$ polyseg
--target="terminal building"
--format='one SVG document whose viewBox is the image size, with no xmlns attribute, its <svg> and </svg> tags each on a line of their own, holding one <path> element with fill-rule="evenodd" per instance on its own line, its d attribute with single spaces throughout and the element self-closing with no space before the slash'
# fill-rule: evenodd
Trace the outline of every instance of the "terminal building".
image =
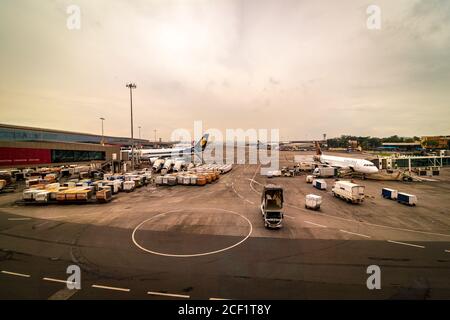
<svg viewBox="0 0 450 320">
<path fill-rule="evenodd" d="M 0 124 L 0 167 L 5 168 L 20 168 L 38 166 L 48 166 L 89 163 L 93 162 L 104 163 L 113 160 L 119 160 L 121 147 L 127 147 L 132 145 L 131 138 L 107 136 L 56 130 L 26 127 Z M 146 145 L 151 143 L 147 140 L 139 139 L 134 139 L 136 145 Z"/>
</svg>

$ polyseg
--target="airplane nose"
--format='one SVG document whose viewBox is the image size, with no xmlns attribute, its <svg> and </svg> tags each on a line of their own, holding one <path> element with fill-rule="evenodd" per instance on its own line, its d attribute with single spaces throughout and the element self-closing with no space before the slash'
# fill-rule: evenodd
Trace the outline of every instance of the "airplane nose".
<svg viewBox="0 0 450 320">
<path fill-rule="evenodd" d="M 379 171 L 380 170 L 376 167 L 371 168 L 372 170 L 371 169 L 372 172 L 370 173 L 378 173 Z"/>
</svg>

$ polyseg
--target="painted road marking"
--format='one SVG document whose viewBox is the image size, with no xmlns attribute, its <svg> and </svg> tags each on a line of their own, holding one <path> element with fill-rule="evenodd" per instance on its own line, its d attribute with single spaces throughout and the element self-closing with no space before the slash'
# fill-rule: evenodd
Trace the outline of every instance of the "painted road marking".
<svg viewBox="0 0 450 320">
<path fill-rule="evenodd" d="M 303 221 L 306 223 L 320 227 L 325 228 L 327 228 L 327 226 L 318 224 L 308 221 Z"/>
<path fill-rule="evenodd" d="M 126 292 L 130 292 L 130 289 L 124 288 L 114 287 L 99 285 L 95 285 L 95 284 L 91 286 L 94 288 L 96 288 L 110 290 Z"/>
<path fill-rule="evenodd" d="M 190 297 L 189 295 L 175 294 L 168 293 L 156 292 L 152 292 L 150 291 L 146 293 L 149 295 L 163 296 L 170 297 L 182 298 L 189 299 Z"/>
<path fill-rule="evenodd" d="M 50 278 L 44 277 L 43 280 L 46 281 L 61 283 L 68 284 L 73 284 L 73 282 L 65 280 L 56 279 L 54 278 Z"/>
<path fill-rule="evenodd" d="M 239 216 L 247 222 L 249 226 L 249 231 L 247 235 L 243 239 L 236 243 L 225 248 L 213 251 L 205 252 L 194 254 L 175 254 L 159 252 L 150 250 L 142 246 L 137 242 L 136 237 L 136 233 L 141 226 L 151 220 L 159 216 L 162 216 L 171 213 L 176 213 L 183 212 L 183 210 L 173 210 L 158 214 L 152 217 L 145 220 L 135 227 L 132 233 L 131 237 L 134 244 L 140 249 L 146 252 L 157 255 L 162 256 L 170 257 L 189 258 L 195 257 L 204 256 L 215 254 L 227 251 L 232 249 L 242 244 L 249 238 L 253 231 L 253 226 L 249 219 L 242 215 L 234 211 L 216 208 L 190 208 L 196 210 L 216 210 L 233 214 Z"/>
<path fill-rule="evenodd" d="M 341 230 L 343 229 L 339 230 L 344 233 L 345 233 L 349 234 L 363 237 L 367 238 L 371 238 L 370 236 L 362 234 L 350 232 L 351 231 Z"/>
<path fill-rule="evenodd" d="M 450 250 L 444 250 L 445 252 L 450 253 Z"/>
<path fill-rule="evenodd" d="M 8 221 L 26 221 L 31 220 L 31 218 L 8 218 Z"/>
<path fill-rule="evenodd" d="M 27 274 L 18 273 L 9 271 L 2 270 L 1 273 L 10 275 L 17 276 L 21 277 L 30 278 L 31 276 Z"/>
<path fill-rule="evenodd" d="M 229 300 L 231 299 L 217 298 L 212 298 L 214 297 L 208 299 L 212 301 L 221 300 Z"/>
<path fill-rule="evenodd" d="M 424 246 L 418 245 L 407 243 L 390 240 L 387 240 L 388 242 L 402 245 L 409 246 L 413 247 L 422 248 L 422 249 L 426 247 Z"/>
</svg>

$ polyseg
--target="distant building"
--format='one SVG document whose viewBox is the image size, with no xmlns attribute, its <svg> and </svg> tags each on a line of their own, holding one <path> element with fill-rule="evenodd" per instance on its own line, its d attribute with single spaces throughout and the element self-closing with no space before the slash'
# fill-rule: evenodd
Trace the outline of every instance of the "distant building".
<svg viewBox="0 0 450 320">
<path fill-rule="evenodd" d="M 393 143 L 389 142 L 390 143 L 382 143 L 382 146 L 377 149 L 382 150 L 391 151 L 408 152 L 412 152 L 422 150 L 422 146 L 420 142 L 414 142 L 408 143 L 410 142 L 397 142 Z"/>
<path fill-rule="evenodd" d="M 422 137 L 421 138 L 421 143 L 422 147 L 429 149 L 450 149 L 450 136 L 424 136 Z"/>
</svg>

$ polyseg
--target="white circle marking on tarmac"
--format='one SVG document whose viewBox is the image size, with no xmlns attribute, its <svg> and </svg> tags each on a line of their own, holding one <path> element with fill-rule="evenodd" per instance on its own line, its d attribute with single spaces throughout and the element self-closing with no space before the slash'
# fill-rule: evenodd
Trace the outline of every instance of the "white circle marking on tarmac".
<svg viewBox="0 0 450 320">
<path fill-rule="evenodd" d="M 146 248 L 142 246 L 136 241 L 135 236 L 136 233 L 141 226 L 151 220 L 157 217 L 165 215 L 171 213 L 182 212 L 185 210 L 173 210 L 158 214 L 150 218 L 145 220 L 135 227 L 132 233 L 132 240 L 135 245 L 140 249 L 146 252 L 157 255 L 162 256 L 169 257 L 186 258 L 204 256 L 211 255 L 227 251 L 241 244 L 247 240 L 250 236 L 252 234 L 253 228 L 252 224 L 249 219 L 242 215 L 234 211 L 216 208 L 191 208 L 194 210 L 217 210 L 234 214 L 244 219 L 248 224 L 250 228 L 248 233 L 243 239 L 236 243 L 230 246 L 218 250 L 201 253 L 195 254 L 172 254 L 154 251 Z"/>
</svg>

